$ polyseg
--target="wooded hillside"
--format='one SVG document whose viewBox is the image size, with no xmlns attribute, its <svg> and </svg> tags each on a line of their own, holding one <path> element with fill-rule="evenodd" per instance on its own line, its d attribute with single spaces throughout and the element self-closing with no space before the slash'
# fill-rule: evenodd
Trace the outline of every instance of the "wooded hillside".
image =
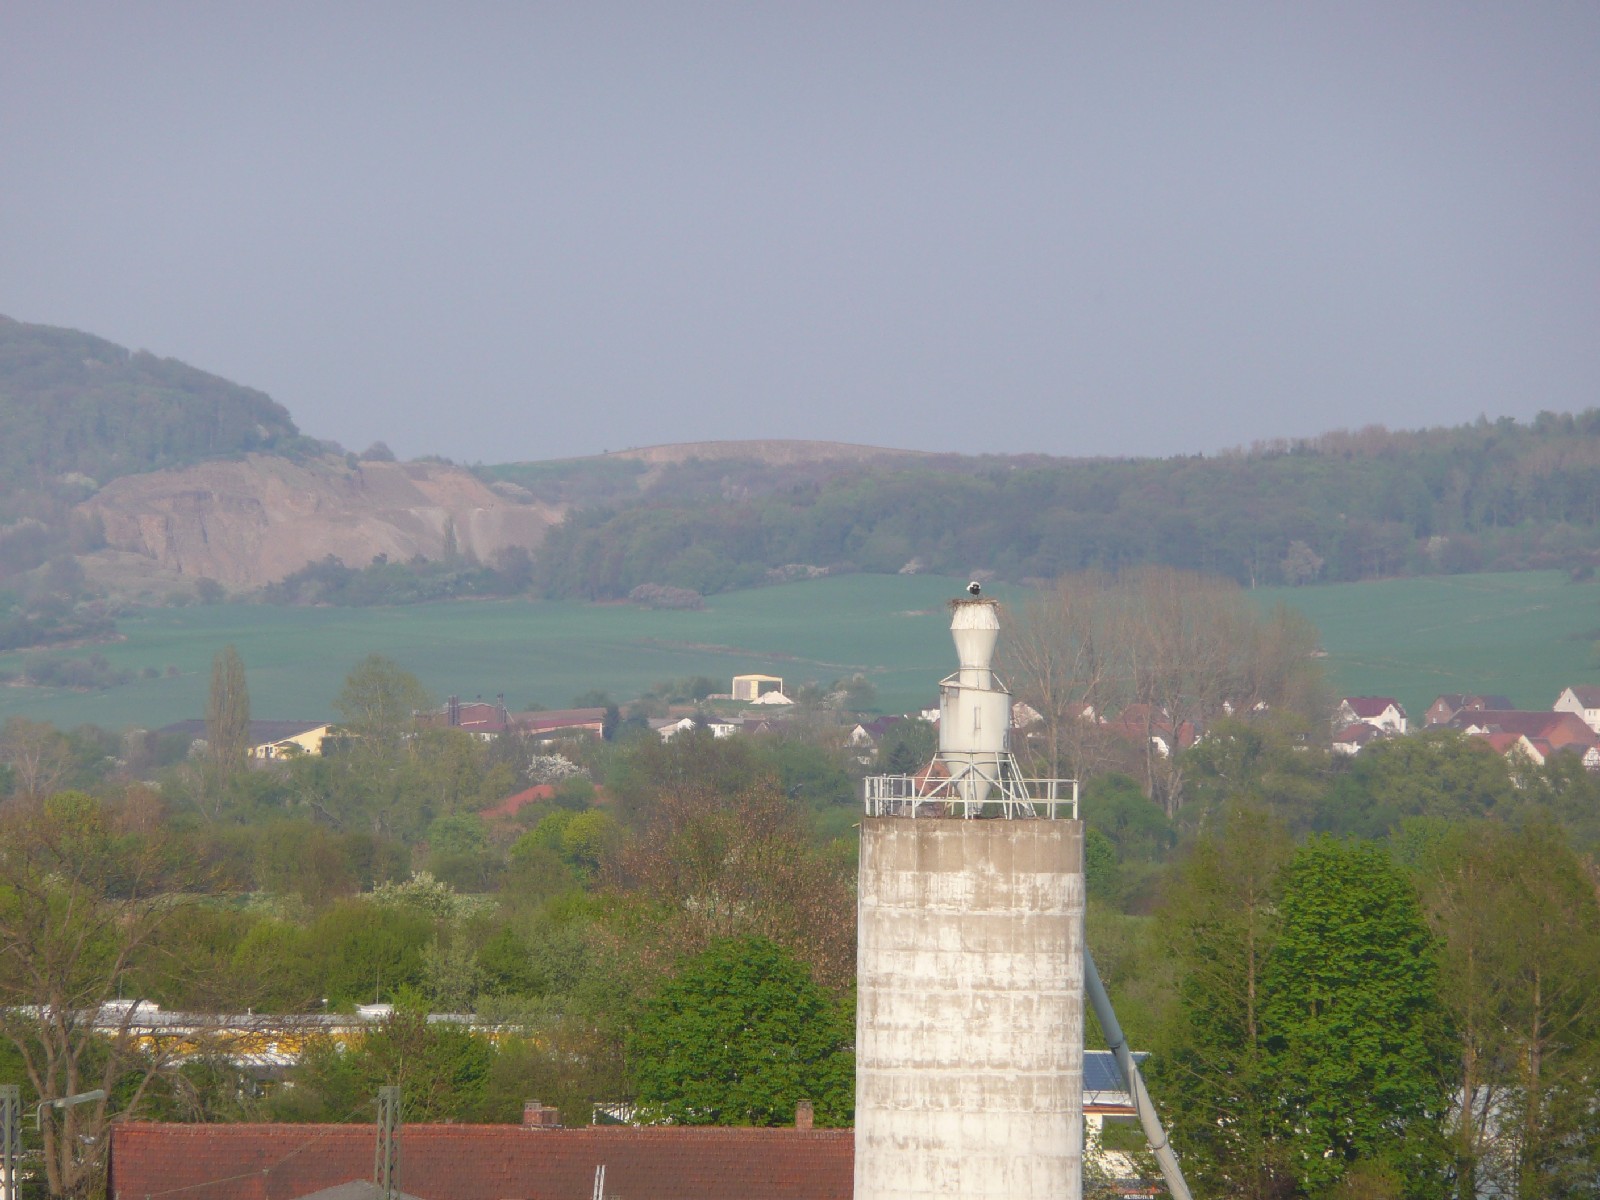
<svg viewBox="0 0 1600 1200">
<path fill-rule="evenodd" d="M 256 450 L 283 451 L 296 445 L 300 435 L 287 411 L 268 396 L 168 358 L 128 350 L 103 339 L 77 331 L 23 323 L 0 316 L 0 420 L 7 435 L 0 443 L 0 479 L 13 484 L 34 482 L 69 473 L 80 473 L 101 484 L 118 476 L 187 464 L 208 457 Z"/>
<path fill-rule="evenodd" d="M 552 596 L 619 598 L 641 583 L 661 583 L 707 593 L 755 584 L 786 564 L 875 572 L 989 573 L 1010 580 L 1047 579 L 1068 571 L 1160 564 L 1221 574 L 1247 584 L 1346 581 L 1406 574 L 1591 566 L 1600 548 L 1600 409 L 1576 415 L 1544 414 L 1527 426 L 1509 419 L 1413 433 L 1371 429 L 1253 447 L 1208 458 L 1060 460 L 1036 456 L 926 458 L 864 463 L 833 461 L 769 468 L 759 461 L 690 461 L 666 468 L 646 486 L 635 471 L 596 459 L 593 474 L 547 472 L 543 481 L 588 500 L 545 542 L 540 575 Z"/>
</svg>

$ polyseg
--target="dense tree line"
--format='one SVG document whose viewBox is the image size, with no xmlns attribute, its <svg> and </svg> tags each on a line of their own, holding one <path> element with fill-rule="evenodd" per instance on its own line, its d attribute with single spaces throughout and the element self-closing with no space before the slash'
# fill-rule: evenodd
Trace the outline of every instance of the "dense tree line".
<svg viewBox="0 0 1600 1200">
<path fill-rule="evenodd" d="M 783 490 L 762 482 L 761 463 L 687 463 L 667 470 L 640 496 L 630 475 L 629 492 L 581 505 L 549 538 L 539 556 L 539 584 L 552 596 L 619 599 L 641 583 L 663 584 L 708 593 L 759 584 L 770 570 L 796 563 L 880 573 L 912 569 L 957 574 L 985 570 L 1010 580 L 1051 579 L 1068 572 L 1158 564 L 1222 575 L 1244 584 L 1346 581 L 1394 575 L 1591 564 L 1600 549 L 1600 409 L 1576 415 L 1543 414 L 1528 426 L 1509 420 L 1409 433 L 1373 429 L 1268 445 L 1213 457 L 1068 461 L 1022 456 L 1003 459 L 945 457 L 839 465 L 790 478 Z"/>
<path fill-rule="evenodd" d="M 266 603 L 290 605 L 326 604 L 356 607 L 399 605 L 472 597 L 513 596 L 527 592 L 534 571 L 530 553 L 519 546 L 503 550 L 494 565 L 485 565 L 454 554 L 436 562 L 418 558 L 407 563 L 393 562 L 381 555 L 362 568 L 351 568 L 331 555 L 310 564 L 261 590 L 261 599 Z"/>
</svg>

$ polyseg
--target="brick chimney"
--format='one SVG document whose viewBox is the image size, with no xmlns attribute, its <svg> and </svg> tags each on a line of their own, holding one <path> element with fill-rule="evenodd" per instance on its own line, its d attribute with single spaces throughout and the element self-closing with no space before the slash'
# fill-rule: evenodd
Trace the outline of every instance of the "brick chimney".
<svg viewBox="0 0 1600 1200">
<path fill-rule="evenodd" d="M 797 1103 L 795 1115 L 795 1129 L 802 1131 L 809 1131 L 813 1128 L 814 1118 L 814 1107 L 812 1102 L 808 1100 L 802 1100 Z"/>
<path fill-rule="evenodd" d="M 531 1099 L 525 1102 L 522 1122 L 523 1128 L 536 1129 L 556 1129 L 561 1128 L 559 1108 L 543 1105 L 536 1099 Z"/>
</svg>

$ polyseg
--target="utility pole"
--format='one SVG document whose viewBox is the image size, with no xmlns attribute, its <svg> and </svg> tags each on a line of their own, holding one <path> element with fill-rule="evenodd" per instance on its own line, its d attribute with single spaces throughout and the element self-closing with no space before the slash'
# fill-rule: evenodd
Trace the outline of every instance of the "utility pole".
<svg viewBox="0 0 1600 1200">
<path fill-rule="evenodd" d="M 17 1175 L 21 1146 L 21 1112 L 20 1085 L 0 1085 L 0 1200 L 17 1200 Z"/>
<path fill-rule="evenodd" d="M 397 1086 L 385 1086 L 378 1090 L 378 1121 L 374 1176 L 374 1182 L 379 1200 L 395 1200 L 399 1186 L 399 1132 L 401 1121 L 401 1089 Z"/>
</svg>

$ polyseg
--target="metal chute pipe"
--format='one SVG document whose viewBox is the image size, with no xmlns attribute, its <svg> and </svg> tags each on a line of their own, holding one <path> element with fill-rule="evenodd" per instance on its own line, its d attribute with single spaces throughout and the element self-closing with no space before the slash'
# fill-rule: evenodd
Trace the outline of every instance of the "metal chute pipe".
<svg viewBox="0 0 1600 1200">
<path fill-rule="evenodd" d="M 1083 953 L 1085 988 L 1098 1021 L 1123 1077 L 1145 1135 L 1159 1166 L 1168 1189 L 1174 1200 L 1192 1200 L 1190 1192 L 1127 1044 L 1089 949 L 1085 945 Z"/>
</svg>

